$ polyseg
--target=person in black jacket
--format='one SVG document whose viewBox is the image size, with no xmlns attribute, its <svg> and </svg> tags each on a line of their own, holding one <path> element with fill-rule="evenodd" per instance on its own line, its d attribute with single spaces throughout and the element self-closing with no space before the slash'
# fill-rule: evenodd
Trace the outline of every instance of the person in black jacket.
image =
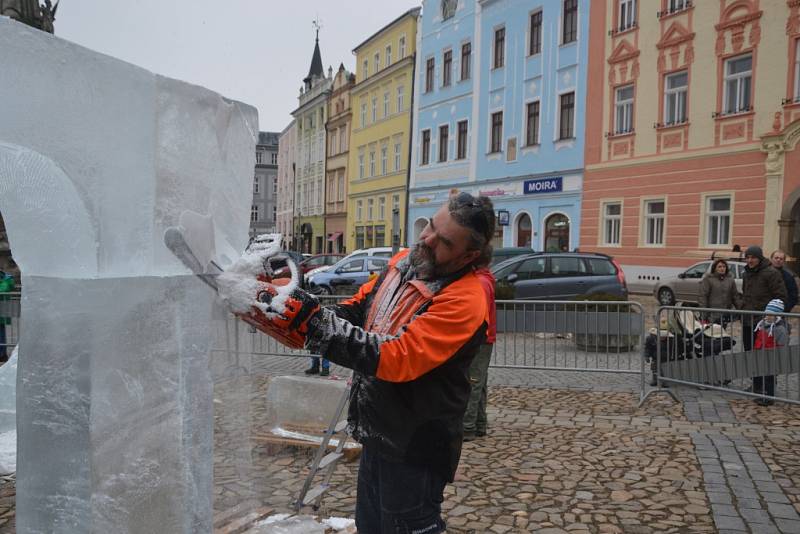
<svg viewBox="0 0 800 534">
<path fill-rule="evenodd" d="M 743 283 L 742 310 L 763 311 L 768 303 L 774 299 L 779 299 L 784 302 L 787 300 L 787 292 L 783 277 L 771 264 L 769 260 L 764 257 L 761 247 L 753 245 L 747 248 L 745 252 L 745 258 L 747 263 L 743 277 Z M 752 350 L 754 337 L 754 327 L 761 318 L 756 315 L 742 315 L 742 335 L 743 347 L 745 351 Z"/>
<path fill-rule="evenodd" d="M 798 304 L 798 287 L 794 278 L 794 274 L 785 266 L 786 254 L 783 250 L 778 249 L 771 253 L 770 259 L 772 266 L 782 274 L 784 283 L 787 291 L 787 299 L 785 302 L 785 312 L 789 313 Z"/>
</svg>

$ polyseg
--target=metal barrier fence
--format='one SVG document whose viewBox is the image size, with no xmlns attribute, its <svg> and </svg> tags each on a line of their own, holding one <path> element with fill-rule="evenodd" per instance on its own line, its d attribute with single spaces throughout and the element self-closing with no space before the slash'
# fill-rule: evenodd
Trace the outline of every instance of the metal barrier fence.
<svg viewBox="0 0 800 534">
<path fill-rule="evenodd" d="M 501 367 L 548 370 L 572 370 L 637 374 L 642 372 L 641 342 L 644 331 L 644 311 L 640 303 L 627 301 L 523 301 L 501 300 L 496 302 L 497 312 L 497 337 L 491 363 L 492 367 Z"/>
<path fill-rule="evenodd" d="M 645 313 L 640 303 L 627 301 L 523 301 L 497 300 L 497 337 L 490 366 L 500 368 L 508 368 L 640 374 L 642 394 L 644 394 L 645 366 L 642 353 Z M 307 351 L 288 349 L 271 337 L 262 334 L 230 316 L 218 328 L 216 350 L 267 356 L 308 357 Z M 340 301 L 348 297 L 332 296 L 322 298 L 323 304 Z"/>
<path fill-rule="evenodd" d="M 4 361 L 11 353 L 18 343 L 20 332 L 20 316 L 21 292 L 10 292 L 8 293 L 0 293 L 0 360 Z"/>
<path fill-rule="evenodd" d="M 652 375 L 651 385 L 656 386 L 643 399 L 655 392 L 662 391 L 672 383 L 728 392 L 756 398 L 765 404 L 777 400 L 800 405 L 800 314 L 776 314 L 780 321 L 758 324 L 764 317 L 764 312 L 671 306 L 664 306 L 657 309 L 656 326 L 645 341 L 646 354 L 649 358 Z M 777 339 L 781 337 L 775 329 L 786 329 L 785 345 L 772 348 L 762 347 L 757 330 L 771 331 Z"/>
</svg>

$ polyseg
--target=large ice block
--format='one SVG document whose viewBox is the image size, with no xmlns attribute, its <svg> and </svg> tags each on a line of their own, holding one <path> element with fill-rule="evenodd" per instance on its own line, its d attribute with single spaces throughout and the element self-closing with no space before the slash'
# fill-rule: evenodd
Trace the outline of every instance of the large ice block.
<svg viewBox="0 0 800 534">
<path fill-rule="evenodd" d="M 22 324 L 17 392 L 18 467 L 17 472 L 17 532 L 210 532 L 212 524 L 212 387 L 208 366 L 210 318 L 215 295 L 185 268 L 162 244 L 165 229 L 178 223 L 186 210 L 207 218 L 211 255 L 224 267 L 247 243 L 257 122 L 256 110 L 202 88 L 159 76 L 0 16 L 0 205 L 15 258 L 23 271 Z"/>
</svg>

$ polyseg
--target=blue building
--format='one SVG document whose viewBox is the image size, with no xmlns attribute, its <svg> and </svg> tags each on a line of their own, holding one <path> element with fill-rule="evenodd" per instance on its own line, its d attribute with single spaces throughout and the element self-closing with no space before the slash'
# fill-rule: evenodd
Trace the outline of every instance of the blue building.
<svg viewBox="0 0 800 534">
<path fill-rule="evenodd" d="M 583 180 L 584 128 L 589 0 L 424 0 L 418 34 L 417 75 L 415 85 L 411 176 L 409 186 L 409 234 L 412 244 L 432 215 L 454 190 L 491 196 L 500 221 L 493 246 L 530 246 L 537 250 L 564 250 L 576 248 L 579 242 L 581 189 Z"/>
</svg>

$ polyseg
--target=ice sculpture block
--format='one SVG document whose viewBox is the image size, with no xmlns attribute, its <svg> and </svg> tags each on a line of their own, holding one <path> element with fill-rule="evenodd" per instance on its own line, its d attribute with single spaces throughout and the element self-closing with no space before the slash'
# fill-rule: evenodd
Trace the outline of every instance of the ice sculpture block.
<svg viewBox="0 0 800 534">
<path fill-rule="evenodd" d="M 22 329 L 17 385 L 17 532 L 50 532 L 212 532 L 212 387 L 208 365 L 213 293 L 181 265 L 163 245 L 164 229 L 179 223 L 181 214 L 188 210 L 208 219 L 209 254 L 223 266 L 246 245 L 257 122 L 256 110 L 202 88 L 162 77 L 0 16 L 0 206 L 14 255 L 23 272 Z"/>
<path fill-rule="evenodd" d="M 346 387 L 344 380 L 327 380 L 316 378 L 293 376 L 276 376 L 270 380 L 265 400 L 266 406 L 265 425 L 273 435 L 306 441 L 321 440 L 321 434 L 328 426 L 335 413 Z M 342 411 L 341 419 L 346 419 L 347 410 Z"/>
</svg>

